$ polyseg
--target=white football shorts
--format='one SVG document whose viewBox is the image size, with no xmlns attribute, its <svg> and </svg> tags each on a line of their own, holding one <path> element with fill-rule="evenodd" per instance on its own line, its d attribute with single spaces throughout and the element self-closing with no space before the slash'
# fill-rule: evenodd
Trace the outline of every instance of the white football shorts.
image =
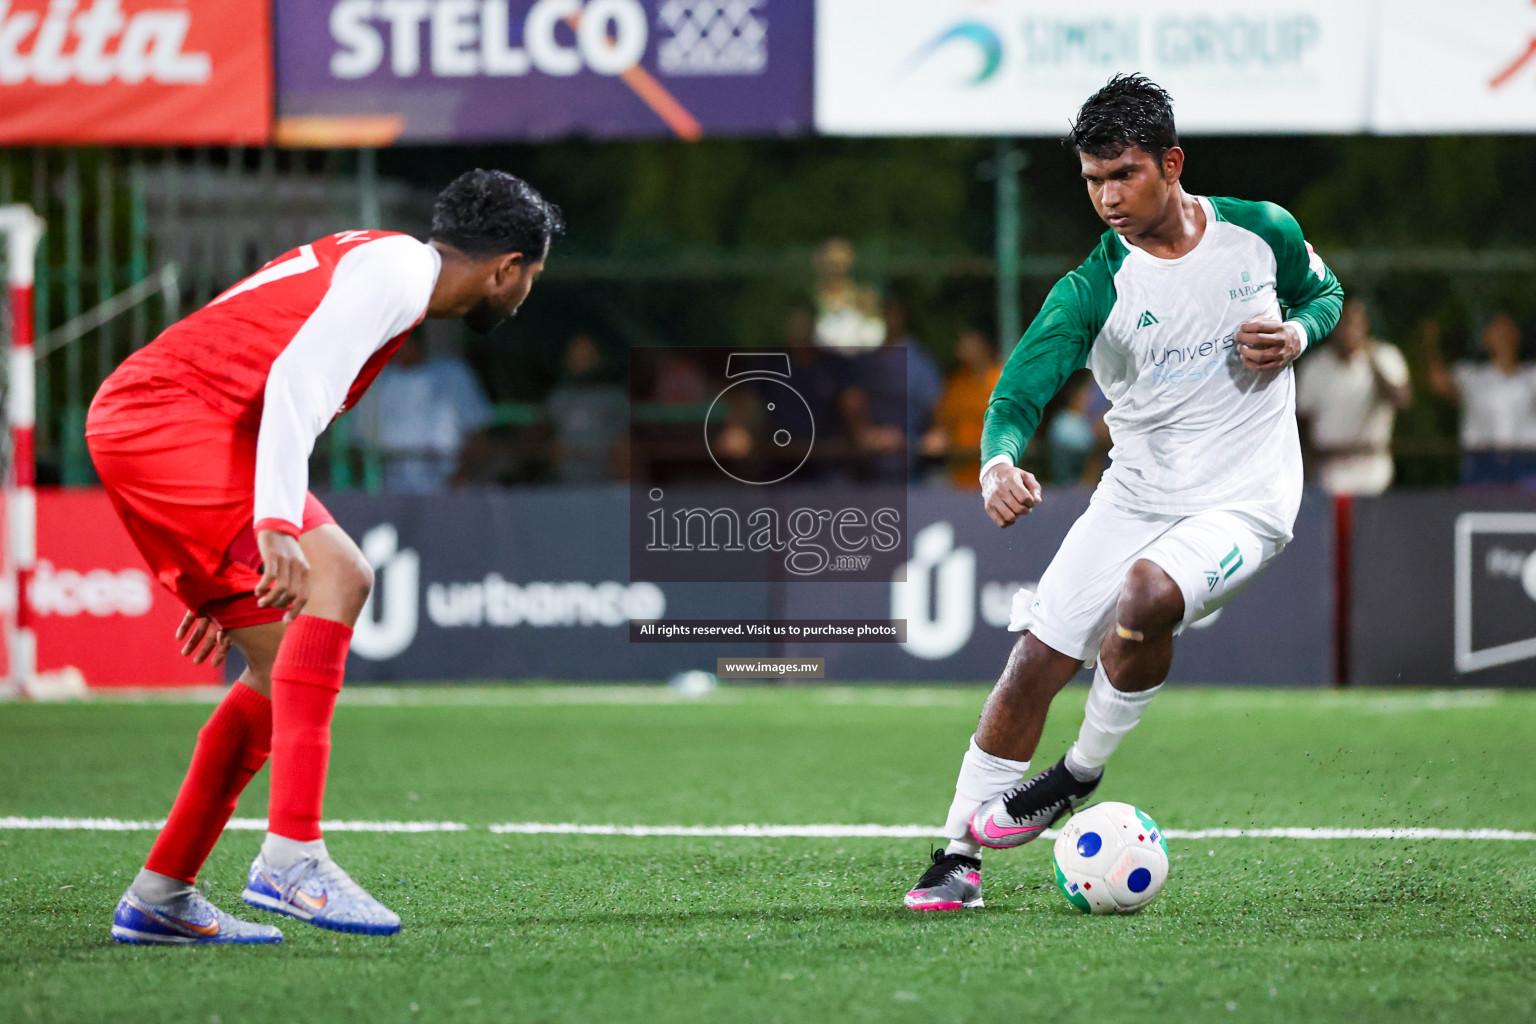
<svg viewBox="0 0 1536 1024">
<path fill-rule="evenodd" d="M 1116 607 L 1125 576 L 1135 562 L 1143 558 L 1162 568 L 1184 593 L 1185 615 L 1175 634 L 1221 607 L 1279 553 L 1285 543 L 1255 519 L 1238 510 L 1222 509 L 1182 517 L 1126 510 L 1096 496 L 1085 513 L 1074 524 L 1033 592 L 1022 588 L 1012 602 L 1009 630 L 1030 630 L 1046 647 L 1093 665 L 1102 641 L 1114 625 Z"/>
</svg>

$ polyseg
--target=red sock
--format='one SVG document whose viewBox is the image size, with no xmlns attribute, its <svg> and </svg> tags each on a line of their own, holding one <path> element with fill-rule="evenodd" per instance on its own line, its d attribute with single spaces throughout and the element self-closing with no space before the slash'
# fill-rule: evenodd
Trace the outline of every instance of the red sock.
<svg viewBox="0 0 1536 1024">
<path fill-rule="evenodd" d="M 192 884 L 235 809 L 240 793 L 269 757 L 273 721 L 271 701 L 239 681 L 232 686 L 199 733 L 191 764 L 164 828 L 157 837 L 145 865 L 151 871 Z"/>
<path fill-rule="evenodd" d="M 321 839 L 319 827 L 330 748 L 330 728 L 334 707 L 343 681 L 345 661 L 353 630 L 339 622 L 301 614 L 286 629 L 272 670 L 273 714 L 271 791 L 268 830 L 296 842 Z"/>
</svg>

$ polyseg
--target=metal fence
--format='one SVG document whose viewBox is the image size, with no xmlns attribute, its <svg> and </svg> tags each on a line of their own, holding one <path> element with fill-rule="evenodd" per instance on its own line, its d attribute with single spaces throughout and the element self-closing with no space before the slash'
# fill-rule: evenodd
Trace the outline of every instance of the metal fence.
<svg viewBox="0 0 1536 1024">
<path fill-rule="evenodd" d="M 77 485 L 93 481 L 83 436 L 85 413 L 93 392 L 118 363 L 179 317 L 299 240 L 357 226 L 414 220 L 407 188 L 378 181 L 371 151 L 282 151 L 274 149 L 36 149 L 0 152 L 0 202 L 28 202 L 49 224 L 38 254 L 35 300 L 37 344 L 38 454 L 41 482 Z"/>
<path fill-rule="evenodd" d="M 0 202 L 28 202 L 49 224 L 38 255 L 36 292 L 39 482 L 83 485 L 93 480 L 82 428 L 90 397 L 113 367 L 170 323 L 296 242 L 346 228 L 383 226 L 420 233 L 426 228 L 432 194 L 379 176 L 373 150 L 35 148 L 0 151 Z M 1435 313 L 1473 325 L 1490 311 L 1536 295 L 1536 249 L 1495 251 L 1437 250 L 1328 251 L 1327 257 L 1352 291 L 1374 300 L 1389 338 L 1406 342 L 1416 317 Z M 808 267 L 808 252 L 659 251 L 640 261 L 589 252 L 552 263 L 546 289 L 559 285 L 560 302 L 600 309 L 614 285 L 648 293 L 653 302 L 621 310 L 615 332 L 631 344 L 668 342 L 679 292 L 702 295 L 751 280 L 798 281 Z M 1025 308 L 1077 259 L 1018 252 L 1019 238 L 1000 234 L 996 254 L 875 255 L 862 265 L 867 276 L 886 284 L 910 280 L 988 283 L 1016 280 Z M 1454 482 L 1454 436 L 1431 416 L 1400 424 L 1401 454 L 1428 467 L 1403 482 Z M 317 459 L 332 488 L 343 489 L 374 478 L 366 454 L 349 445 L 344 423 L 322 442 Z M 1517 316 L 1530 321 L 1536 309 L 1516 309 Z M 672 307 L 654 300 L 655 295 L 671 295 Z M 1476 347 L 1467 329 L 1461 346 Z"/>
</svg>

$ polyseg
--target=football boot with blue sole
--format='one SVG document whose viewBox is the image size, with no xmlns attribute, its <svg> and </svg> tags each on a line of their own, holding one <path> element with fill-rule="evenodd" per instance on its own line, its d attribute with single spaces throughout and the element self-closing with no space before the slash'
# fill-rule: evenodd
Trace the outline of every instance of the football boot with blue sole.
<svg viewBox="0 0 1536 1024">
<path fill-rule="evenodd" d="M 115 910 L 111 932 L 112 938 L 119 943 L 180 945 L 195 944 L 274 944 L 282 942 L 282 932 L 273 926 L 240 920 L 216 907 L 196 890 L 165 903 L 154 903 L 141 899 L 130 889 L 121 899 Z"/>
<path fill-rule="evenodd" d="M 243 898 L 250 905 L 290 916 L 325 929 L 346 933 L 372 935 L 392 935 L 401 931 L 401 919 L 362 888 L 331 858 L 304 858 L 282 870 L 271 869 L 263 855 L 258 855 L 251 868 Z"/>
</svg>

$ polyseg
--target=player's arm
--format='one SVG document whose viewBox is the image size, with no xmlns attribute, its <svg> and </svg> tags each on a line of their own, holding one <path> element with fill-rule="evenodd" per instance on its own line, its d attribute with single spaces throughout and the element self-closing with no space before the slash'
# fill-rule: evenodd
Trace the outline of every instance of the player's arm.
<svg viewBox="0 0 1536 1024">
<path fill-rule="evenodd" d="M 386 341 L 410 328 L 423 316 L 435 281 L 436 263 L 427 247 L 405 236 L 392 236 L 360 244 L 338 261 L 326 295 L 273 364 L 266 385 L 256 456 L 254 521 L 264 572 L 256 589 L 261 607 L 287 607 L 289 620 L 299 614 L 309 595 L 308 564 L 298 542 L 308 484 L 308 461 L 317 437 L 337 414 L 363 365 Z"/>
<path fill-rule="evenodd" d="M 1236 340 L 1239 353 L 1245 364 L 1256 370 L 1278 370 L 1296 359 L 1311 342 L 1321 339 L 1335 328 L 1343 307 L 1343 290 L 1333 273 L 1307 243 L 1294 216 L 1276 204 L 1252 204 L 1257 222 L 1251 225 L 1268 242 L 1276 258 L 1276 286 L 1285 321 L 1253 320 L 1241 325 Z"/>
<path fill-rule="evenodd" d="M 1058 282 L 1006 363 L 989 402 L 983 426 L 981 486 L 985 512 L 1002 528 L 1010 525 L 1042 500 L 1041 488 L 1034 476 L 1016 466 L 1040 421 L 1045 405 L 1056 395 L 1073 372 L 1085 366 L 1089 351 L 1113 300 L 1105 294 L 1110 282 L 1097 283 L 1087 265 Z"/>
</svg>

